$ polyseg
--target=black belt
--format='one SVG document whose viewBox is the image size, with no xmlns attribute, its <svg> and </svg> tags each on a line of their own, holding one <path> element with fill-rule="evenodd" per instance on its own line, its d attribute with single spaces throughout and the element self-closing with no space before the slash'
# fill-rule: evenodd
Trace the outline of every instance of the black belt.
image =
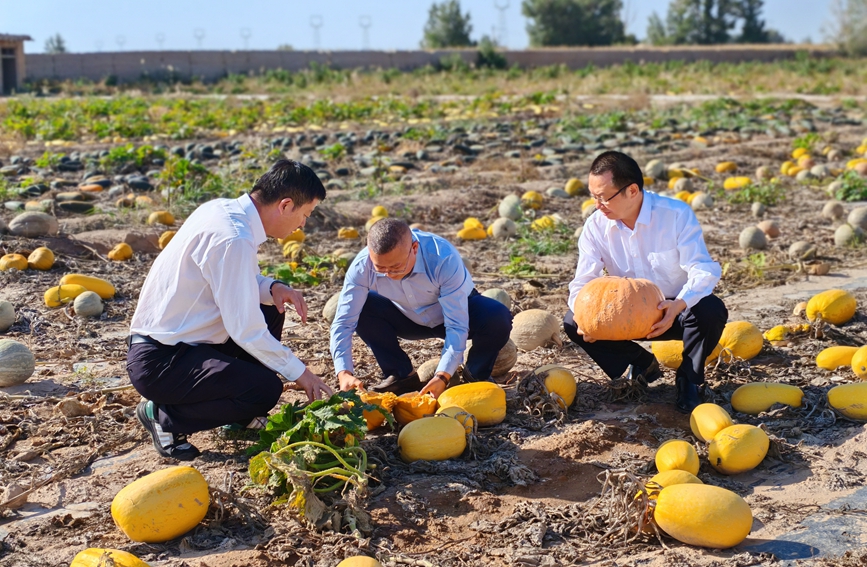
<svg viewBox="0 0 867 567">
<path fill-rule="evenodd" d="M 160 346 L 166 346 L 149 336 L 145 335 L 134 334 L 127 337 L 127 343 L 129 347 L 135 344 L 148 344 Z"/>
</svg>

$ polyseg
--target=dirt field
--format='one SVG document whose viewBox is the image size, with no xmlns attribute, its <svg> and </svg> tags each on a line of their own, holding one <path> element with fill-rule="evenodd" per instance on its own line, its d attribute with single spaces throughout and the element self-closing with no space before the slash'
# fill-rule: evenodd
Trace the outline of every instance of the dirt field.
<svg viewBox="0 0 867 567">
<path fill-rule="evenodd" d="M 152 565 L 202 567 L 293 565 L 331 567 L 352 554 L 376 555 L 385 565 L 446 566 L 640 565 L 644 566 L 867 565 L 866 425 L 839 418 L 826 407 L 825 394 L 832 385 L 857 380 L 849 368 L 830 373 L 815 366 L 815 354 L 833 344 L 861 345 L 867 343 L 867 267 L 863 246 L 834 247 L 834 231 L 840 223 L 819 215 L 827 196 L 820 183 L 806 185 L 784 180 L 782 202 L 768 208 L 764 218 L 778 221 L 781 232 L 758 259 L 738 247 L 738 233 L 756 222 L 747 203 L 731 203 L 719 197 L 713 209 L 697 211 L 711 255 L 728 268 L 717 290 L 729 309 L 730 320 L 749 320 L 761 330 L 803 319 L 791 315 L 795 304 L 831 287 L 852 290 L 860 305 L 854 320 L 819 337 L 804 334 L 776 347 L 766 342 L 760 355 L 746 363 L 722 364 L 709 371 L 706 399 L 724 406 L 739 423 L 762 424 L 772 440 L 771 452 L 755 470 L 727 478 L 708 465 L 704 445 L 696 442 L 702 461 L 700 480 L 730 489 L 746 499 L 755 518 L 749 538 L 733 550 L 707 550 L 649 536 L 624 544 L 630 529 L 608 532 L 618 491 L 600 497 L 604 476 L 628 472 L 644 479 L 656 473 L 653 457 L 660 442 L 673 438 L 692 439 L 688 417 L 674 411 L 674 371 L 644 391 L 629 391 L 612 382 L 560 332 L 565 344 L 520 353 L 514 370 L 500 380 L 510 399 L 505 423 L 479 431 L 477 452 L 452 461 L 404 463 L 398 457 L 395 432 L 375 431 L 362 443 L 376 466 L 363 508 L 370 514 L 370 532 L 353 534 L 311 530 L 284 507 L 271 507 L 272 495 L 248 487 L 246 440 L 228 440 L 211 431 L 191 436 L 204 455 L 193 463 L 214 490 L 209 515 L 193 532 L 164 544 L 131 543 L 112 522 L 109 507 L 116 492 L 136 478 L 175 463 L 158 457 L 133 413 L 140 396 L 127 385 L 124 340 L 144 277 L 159 250 L 154 244 L 161 230 L 143 224 L 147 211 L 119 212 L 108 195 L 99 196 L 100 209 L 88 216 L 56 211 L 62 232 L 57 236 L 32 239 L 3 235 L 4 253 L 49 246 L 59 258 L 51 271 L 0 272 L 0 299 L 13 303 L 19 319 L 4 336 L 27 344 L 38 359 L 36 374 L 24 384 L 0 392 L 0 566 L 67 566 L 76 552 L 89 546 L 128 550 Z M 572 231 L 582 225 L 582 198 L 547 198 L 538 215 L 559 213 L 568 227 L 550 238 L 558 253 L 545 253 L 525 242 L 459 242 L 454 235 L 468 215 L 493 222 L 499 200 L 508 194 L 559 187 L 570 177 L 584 178 L 592 156 L 588 151 L 560 154 L 564 162 L 544 165 L 534 156 L 556 141 L 518 149 L 518 158 L 503 156 L 510 142 L 467 153 L 453 147 L 499 140 L 493 125 L 438 146 L 403 140 L 384 151 L 392 160 L 415 163 L 406 172 L 382 180 L 374 193 L 361 164 L 345 159 L 351 174 L 329 185 L 328 198 L 309 226 L 306 247 L 318 257 L 361 249 L 363 242 L 334 239 L 339 226 L 363 227 L 373 204 L 453 240 L 471 266 L 477 289 L 504 288 L 513 297 L 513 312 L 539 307 L 562 317 L 577 256 Z M 643 164 L 652 157 L 698 169 L 712 182 L 696 178 L 697 190 L 720 186 L 723 177 L 712 170 L 723 159 L 737 162 L 740 174 L 751 176 L 761 164 L 776 169 L 791 154 L 793 137 L 718 131 L 708 146 L 676 142 L 623 147 Z M 327 299 L 340 288 L 342 272 L 335 268 L 316 286 L 304 289 L 312 316 L 307 326 L 288 316 L 283 339 L 315 371 L 337 385 L 328 351 L 328 326 L 320 314 Z M 516 386 L 535 367 L 554 362 L 571 369 L 579 383 L 576 402 L 563 417 L 531 415 Z M 99 319 L 83 321 L 68 310 L 45 308 L 41 294 L 72 270 L 108 278 L 118 290 Z M 733 412 L 728 398 L 740 384 L 761 380 L 801 386 L 806 396 L 804 408 L 777 407 L 758 417 Z M 818 124 L 819 132 L 835 131 L 834 147 L 855 148 L 866 134 L 864 126 Z M 356 338 L 354 350 L 358 375 L 372 382 L 380 377 L 368 349 Z M 816 245 L 817 259 L 802 266 L 788 257 L 788 246 L 799 239 Z M 438 356 L 441 340 L 405 344 L 417 364 Z M 106 251 L 122 240 L 136 242 L 134 259 L 127 262 L 107 262 Z M 54 406 L 69 396 L 81 402 L 87 415 L 66 418 Z M 279 244 L 269 241 L 259 250 L 263 266 L 283 263 Z M 51 172 L 45 178 L 81 182 L 82 172 Z M 522 254 L 533 270 L 502 272 Z M 828 263 L 827 275 L 808 275 L 809 265 Z M 266 139 L 248 137 L 236 139 L 247 148 L 267 143 Z M 37 159 L 43 148 L 23 147 L 18 155 Z M 296 145 L 283 152 L 298 160 L 307 153 Z M 425 161 L 403 157 L 425 149 L 432 155 Z M 95 151 L 109 146 L 71 147 L 64 151 Z M 292 391 L 283 394 L 284 403 L 302 399 Z M 7 224 L 18 213 L 1 211 Z M 220 158 L 211 169 L 230 165 Z M 846 212 L 864 203 L 845 203 Z M 147 193 L 159 202 L 159 188 Z M 664 191 L 663 181 L 650 189 Z"/>
</svg>

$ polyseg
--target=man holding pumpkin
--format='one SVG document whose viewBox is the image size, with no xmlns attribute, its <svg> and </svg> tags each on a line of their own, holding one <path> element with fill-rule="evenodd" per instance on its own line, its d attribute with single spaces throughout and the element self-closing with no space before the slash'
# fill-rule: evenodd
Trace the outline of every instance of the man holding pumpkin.
<svg viewBox="0 0 867 567">
<path fill-rule="evenodd" d="M 375 223 L 368 232 L 367 246 L 348 267 L 331 330 L 331 352 L 341 390 L 348 390 L 363 384 L 354 374 L 352 351 L 352 336 L 354 332 L 370 347 L 385 378 L 368 389 L 377 392 L 407 393 L 419 390 L 437 397 L 448 387 L 457 369 L 463 362 L 467 338 L 473 341 L 462 374 L 465 381 L 488 380 L 500 351 L 509 340 L 512 319 L 511 312 L 502 304 L 478 293 L 458 251 L 443 237 L 412 229 L 402 220 L 386 218 Z M 426 384 L 422 384 L 411 360 L 399 344 L 399 338 L 414 340 L 439 337 L 444 339 L 442 355 L 434 376 Z"/>
<path fill-rule="evenodd" d="M 630 379 L 646 384 L 658 379 L 662 373 L 654 355 L 633 341 L 597 340 L 578 327 L 572 310 L 579 292 L 588 282 L 604 275 L 648 279 L 659 287 L 665 298 L 657 307 L 664 313 L 645 338 L 649 340 L 683 339 L 683 362 L 676 372 L 676 409 L 687 414 L 702 401 L 698 386 L 704 382 L 705 361 L 717 345 L 729 314 L 722 301 L 712 293 L 721 276 L 720 266 L 708 254 L 701 228 L 691 208 L 682 201 L 661 196 L 643 189 L 643 175 L 636 161 L 622 152 L 608 151 L 597 156 L 590 168 L 588 190 L 596 202 L 596 211 L 587 219 L 579 240 L 579 257 L 575 276 L 569 286 L 569 309 L 564 318 L 564 330 L 572 341 L 581 346 L 609 377 L 618 378 L 628 369 Z"/>
<path fill-rule="evenodd" d="M 301 294 L 283 283 L 261 275 L 257 259 L 257 248 L 267 237 L 284 238 L 303 225 L 326 193 L 321 181 L 308 166 L 289 160 L 280 160 L 258 179 L 251 192 L 236 199 L 214 199 L 194 211 L 154 262 L 141 291 L 131 324 L 127 368 L 133 386 L 146 399 L 137 406 L 136 417 L 150 434 L 158 454 L 180 460 L 193 460 L 200 452 L 187 441 L 187 434 L 230 424 L 254 429 L 264 427 L 263 417 L 278 401 L 284 388 L 278 373 L 305 392 L 311 402 L 322 394 L 330 395 L 332 390 L 281 342 L 286 304 L 291 304 L 305 323 L 307 307 Z"/>
</svg>

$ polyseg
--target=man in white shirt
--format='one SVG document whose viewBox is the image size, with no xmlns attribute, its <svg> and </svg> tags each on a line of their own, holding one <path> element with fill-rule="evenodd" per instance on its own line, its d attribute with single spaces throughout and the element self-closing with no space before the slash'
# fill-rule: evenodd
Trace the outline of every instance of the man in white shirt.
<svg viewBox="0 0 867 567">
<path fill-rule="evenodd" d="M 729 315 L 722 301 L 712 293 L 721 276 L 720 264 L 711 259 L 704 242 L 701 228 L 691 208 L 684 202 L 644 191 L 642 171 L 634 160 L 622 152 L 608 151 L 599 155 L 590 167 L 588 190 L 596 201 L 596 211 L 587 220 L 579 240 L 579 256 L 575 277 L 570 284 L 569 310 L 564 317 L 564 330 L 573 342 L 581 346 L 610 378 L 620 377 L 628 368 L 630 378 L 649 384 L 661 376 L 658 363 L 652 354 L 633 341 L 597 341 L 577 327 L 571 310 L 580 289 L 588 282 L 606 272 L 613 276 L 648 279 L 660 287 L 666 299 L 657 306 L 665 313 L 646 338 L 658 340 L 683 339 L 683 364 L 676 372 L 676 409 L 687 414 L 702 401 L 698 385 L 703 384 L 705 361 L 717 345 Z"/>
<path fill-rule="evenodd" d="M 200 206 L 185 222 L 171 241 L 155 260 L 143 286 L 131 324 L 127 367 L 133 387 L 146 399 L 137 406 L 137 418 L 151 435 L 158 454 L 180 460 L 193 460 L 200 452 L 186 440 L 186 434 L 235 423 L 255 428 L 278 401 L 284 386 L 277 373 L 304 390 L 311 402 L 323 393 L 330 395 L 332 390 L 280 341 L 287 303 L 292 305 L 306 324 L 307 307 L 301 294 L 282 283 L 261 275 L 256 250 L 268 237 L 284 238 L 303 225 L 326 193 L 322 183 L 310 168 L 290 160 L 280 160 L 258 179 L 251 192 L 236 199 L 216 199 Z"/>
</svg>

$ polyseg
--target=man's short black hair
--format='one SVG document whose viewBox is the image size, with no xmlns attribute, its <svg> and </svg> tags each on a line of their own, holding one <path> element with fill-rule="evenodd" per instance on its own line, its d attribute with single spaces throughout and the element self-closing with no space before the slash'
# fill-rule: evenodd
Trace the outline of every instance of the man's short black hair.
<svg viewBox="0 0 867 567">
<path fill-rule="evenodd" d="M 252 189 L 251 194 L 255 193 L 258 201 L 266 206 L 287 198 L 291 199 L 294 207 L 302 206 L 316 199 L 320 201 L 324 200 L 326 196 L 326 191 L 321 181 L 314 171 L 309 167 L 293 160 L 281 159 L 275 163 L 268 171 L 258 178 Z"/>
<path fill-rule="evenodd" d="M 368 247 L 369 251 L 375 254 L 380 255 L 389 253 L 404 241 L 407 237 L 411 238 L 411 231 L 407 223 L 402 220 L 391 218 L 385 218 L 376 222 L 370 229 L 368 236 Z"/>
<path fill-rule="evenodd" d="M 597 176 L 601 176 L 608 172 L 612 172 L 612 182 L 618 189 L 633 184 L 637 184 L 639 190 L 643 190 L 643 175 L 641 170 L 636 161 L 626 154 L 614 150 L 604 152 L 596 157 L 593 162 L 590 169 L 590 174 Z"/>
</svg>

